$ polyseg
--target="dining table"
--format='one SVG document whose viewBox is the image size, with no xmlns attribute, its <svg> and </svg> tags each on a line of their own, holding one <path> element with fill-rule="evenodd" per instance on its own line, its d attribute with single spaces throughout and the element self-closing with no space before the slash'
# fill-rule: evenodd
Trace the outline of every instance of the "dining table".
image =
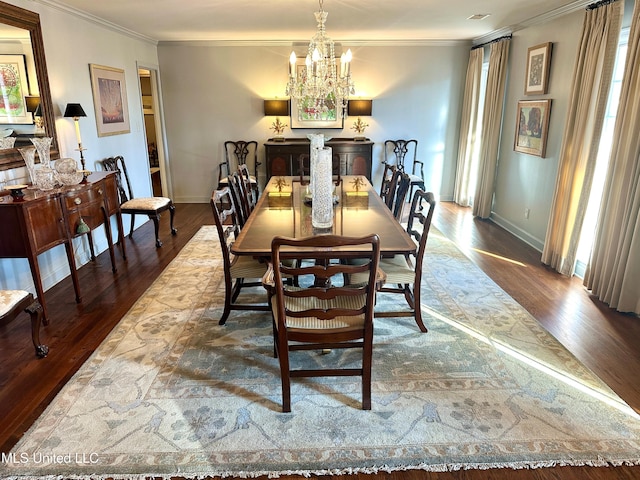
<svg viewBox="0 0 640 480">
<path fill-rule="evenodd" d="M 313 235 L 329 234 L 354 237 L 367 235 L 374 233 L 380 237 L 381 256 L 415 253 L 417 246 L 389 209 L 365 176 L 341 176 L 336 183 L 334 191 L 334 214 L 332 227 L 325 229 L 315 229 L 312 224 L 312 199 L 309 193 L 309 183 L 297 177 L 285 176 L 273 176 L 269 180 L 240 233 L 231 247 L 231 252 L 236 255 L 245 255 L 268 259 L 271 255 L 271 241 L 276 236 L 301 238 Z"/>
</svg>

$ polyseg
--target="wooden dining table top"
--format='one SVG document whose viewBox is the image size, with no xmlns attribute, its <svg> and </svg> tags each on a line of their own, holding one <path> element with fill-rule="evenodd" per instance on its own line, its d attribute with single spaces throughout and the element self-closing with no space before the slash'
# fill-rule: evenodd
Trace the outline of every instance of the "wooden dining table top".
<svg viewBox="0 0 640 480">
<path fill-rule="evenodd" d="M 307 185 L 301 183 L 299 177 L 272 177 L 266 186 L 254 209 L 231 248 L 232 253 L 239 255 L 249 255 L 259 257 L 269 257 L 271 253 L 271 241 L 276 236 L 299 238 L 320 234 L 330 234 L 346 236 L 363 236 L 375 233 L 380 237 L 381 253 L 385 255 L 396 254 L 415 253 L 417 246 L 364 176 L 343 176 L 339 185 L 335 188 L 334 197 L 337 201 L 334 208 L 334 218 L 333 227 L 322 230 L 314 229 L 311 222 L 311 207 L 308 203 Z"/>
</svg>

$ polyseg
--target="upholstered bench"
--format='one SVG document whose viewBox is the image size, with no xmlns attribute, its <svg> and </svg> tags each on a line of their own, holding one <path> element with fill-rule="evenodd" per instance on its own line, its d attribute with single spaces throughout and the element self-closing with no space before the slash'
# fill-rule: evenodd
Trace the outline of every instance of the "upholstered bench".
<svg viewBox="0 0 640 480">
<path fill-rule="evenodd" d="M 31 293 L 21 290 L 0 290 L 0 324 L 11 321 L 19 315 L 23 311 L 29 314 L 31 318 L 32 340 L 35 347 L 36 355 L 41 358 L 47 356 L 49 350 L 48 346 L 40 343 L 39 334 L 40 326 L 42 322 L 42 317 L 43 309 L 39 302 L 35 299 Z"/>
</svg>

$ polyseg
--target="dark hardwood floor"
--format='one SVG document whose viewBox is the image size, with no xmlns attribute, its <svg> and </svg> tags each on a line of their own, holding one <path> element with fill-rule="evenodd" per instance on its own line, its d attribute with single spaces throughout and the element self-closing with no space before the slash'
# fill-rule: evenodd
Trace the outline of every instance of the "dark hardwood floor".
<svg viewBox="0 0 640 480">
<path fill-rule="evenodd" d="M 79 272 L 84 302 L 76 305 L 70 278 L 66 279 L 47 291 L 46 298 L 50 313 L 50 325 L 42 328 L 41 339 L 51 347 L 47 359 L 36 359 L 31 342 L 28 316 L 24 315 L 0 328 L 0 452 L 8 452 L 46 407 L 60 389 L 78 369 L 129 309 L 201 226 L 214 223 L 208 204 L 178 204 L 176 210 L 177 236 L 170 236 L 167 214 L 161 220 L 162 249 L 155 249 L 153 228 L 150 221 L 135 232 L 133 240 L 127 239 L 127 262 L 117 253 L 118 271 L 112 275 L 108 254 L 102 253 L 96 261 L 82 267 Z M 437 206 L 433 224 L 444 234 L 452 239 L 497 283 L 532 314 L 581 361 L 591 369 L 636 410 L 640 413 L 640 318 L 617 313 L 591 296 L 583 287 L 580 280 L 563 277 L 541 265 L 539 253 L 491 222 L 474 219 L 469 210 L 443 201 Z M 414 480 L 421 479 L 494 480 L 549 479 L 585 480 L 640 479 L 640 467 L 618 467 L 558 467 L 527 470 L 496 469 L 432 473 L 419 470 L 368 475 L 360 474 L 363 480 Z"/>
</svg>

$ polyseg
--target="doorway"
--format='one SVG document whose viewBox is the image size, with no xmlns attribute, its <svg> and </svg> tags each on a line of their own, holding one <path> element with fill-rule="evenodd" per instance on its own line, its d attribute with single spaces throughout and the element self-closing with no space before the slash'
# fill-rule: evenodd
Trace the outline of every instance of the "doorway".
<svg viewBox="0 0 640 480">
<path fill-rule="evenodd" d="M 138 67 L 138 71 L 139 83 L 144 121 L 143 123 L 146 141 L 149 170 L 149 174 L 152 190 L 154 196 L 170 196 L 168 190 L 168 184 L 166 175 L 164 161 L 164 145 L 163 132 L 160 111 L 159 113 L 157 70 L 142 67 Z"/>
</svg>

